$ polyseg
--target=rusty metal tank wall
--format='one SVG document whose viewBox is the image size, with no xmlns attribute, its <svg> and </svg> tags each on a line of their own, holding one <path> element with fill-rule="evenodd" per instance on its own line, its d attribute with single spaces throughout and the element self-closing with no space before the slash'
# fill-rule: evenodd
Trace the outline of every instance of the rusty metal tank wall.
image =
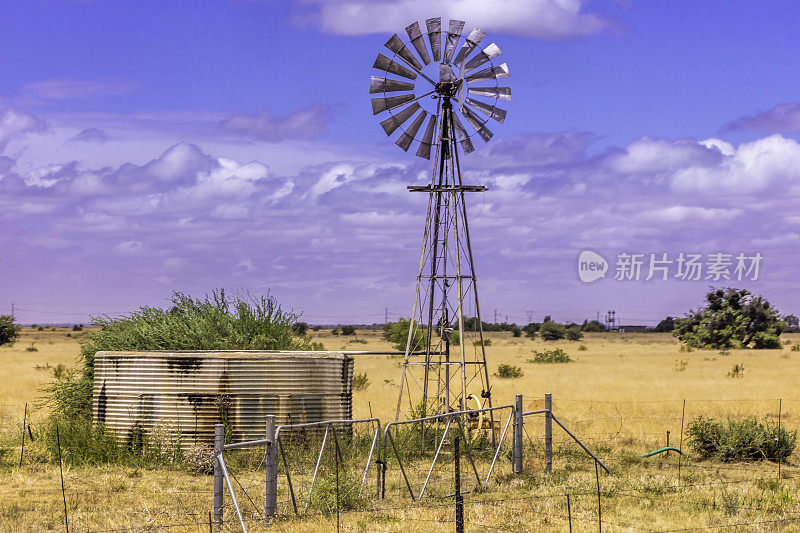
<svg viewBox="0 0 800 533">
<path fill-rule="evenodd" d="M 212 444 L 213 426 L 224 420 L 234 442 L 263 438 L 266 414 L 276 415 L 276 424 L 311 422 L 332 419 L 350 419 L 352 415 L 352 390 L 353 358 L 341 352 L 234 351 L 156 352 L 108 352 L 96 353 L 94 371 L 93 420 L 113 431 L 122 439 L 129 440 L 156 433 L 163 436 L 178 437 L 183 448 L 196 444 Z"/>
</svg>

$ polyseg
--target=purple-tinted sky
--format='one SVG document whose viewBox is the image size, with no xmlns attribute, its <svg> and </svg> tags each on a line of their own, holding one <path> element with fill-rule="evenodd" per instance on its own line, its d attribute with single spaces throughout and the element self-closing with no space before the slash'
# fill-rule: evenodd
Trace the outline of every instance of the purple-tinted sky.
<svg viewBox="0 0 800 533">
<path fill-rule="evenodd" d="M 737 285 L 765 295 L 787 313 L 800 311 L 797 253 L 800 242 L 800 85 L 796 2 L 551 0 L 397 0 L 296 0 L 200 2 L 33 1 L 0 3 L 0 259 L 0 309 L 7 313 L 14 302 L 21 322 L 86 322 L 89 314 L 120 314 L 140 305 L 161 305 L 173 289 L 198 295 L 220 286 L 270 292 L 312 322 L 378 322 L 410 312 L 424 217 L 425 199 L 404 189 L 427 179 L 428 163 L 398 150 L 385 136 L 370 111 L 367 82 L 372 62 L 388 36 L 413 21 L 433 16 L 460 18 L 489 31 L 510 67 L 513 96 L 507 120 L 489 144 L 462 159 L 466 182 L 487 185 L 491 191 L 470 197 L 471 226 L 484 315 L 523 323 L 550 314 L 558 320 L 582 320 L 614 308 L 624 323 L 650 323 L 698 305 L 707 286 Z M 614 281 L 618 253 L 667 255 L 674 260 L 681 253 L 763 255 L 758 280 L 676 280 L 646 279 Z M 584 249 L 600 253 L 611 265 L 605 279 L 583 284 L 577 275 L 577 257 Z"/>
</svg>

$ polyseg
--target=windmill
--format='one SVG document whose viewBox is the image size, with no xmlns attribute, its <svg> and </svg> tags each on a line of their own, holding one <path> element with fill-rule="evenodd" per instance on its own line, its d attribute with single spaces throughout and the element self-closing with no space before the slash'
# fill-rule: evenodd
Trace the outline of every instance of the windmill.
<svg viewBox="0 0 800 533">
<path fill-rule="evenodd" d="M 425 20 L 424 33 L 418 21 L 405 27 L 408 43 L 395 33 L 385 44 L 388 54 L 379 53 L 373 67 L 376 73 L 371 76 L 370 89 L 373 114 L 381 116 L 380 126 L 407 153 L 414 145 L 416 156 L 433 161 L 429 185 L 409 185 L 409 191 L 428 193 L 428 208 L 395 419 L 399 418 L 404 401 L 416 415 L 423 416 L 467 408 L 470 401 L 491 406 L 491 395 L 465 197 L 465 193 L 487 191 L 483 185 L 463 185 L 459 157 L 474 151 L 473 140 L 489 141 L 493 135 L 487 124 L 491 120 L 503 123 L 507 112 L 497 105 L 502 100 L 510 100 L 510 88 L 500 85 L 499 80 L 509 76 L 508 66 L 495 60 L 502 53 L 495 43 L 482 46 L 486 33 L 477 28 L 464 35 L 464 21 L 450 20 L 447 29 L 443 30 L 441 17 Z"/>
</svg>

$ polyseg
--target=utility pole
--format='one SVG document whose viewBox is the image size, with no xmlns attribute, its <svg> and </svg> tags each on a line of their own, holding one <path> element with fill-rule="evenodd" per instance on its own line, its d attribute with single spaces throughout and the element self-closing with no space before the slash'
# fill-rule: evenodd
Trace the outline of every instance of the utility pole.
<svg viewBox="0 0 800 533">
<path fill-rule="evenodd" d="M 15 303 L 12 302 L 11 307 L 11 315 L 13 319 L 15 315 Z"/>
<path fill-rule="evenodd" d="M 388 308 L 385 308 L 385 324 L 388 324 Z"/>
<path fill-rule="evenodd" d="M 496 324 L 498 320 L 498 311 L 496 308 L 494 311 L 494 323 Z"/>
<path fill-rule="evenodd" d="M 532 310 L 528 310 L 527 312 L 526 310 L 527 319 L 528 323 L 531 323 L 533 320 L 534 315 L 534 311 Z"/>
</svg>

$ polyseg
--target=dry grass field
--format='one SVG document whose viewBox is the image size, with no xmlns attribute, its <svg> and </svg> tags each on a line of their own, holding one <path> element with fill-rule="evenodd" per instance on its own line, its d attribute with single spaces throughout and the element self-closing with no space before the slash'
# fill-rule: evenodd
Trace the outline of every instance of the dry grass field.
<svg viewBox="0 0 800 533">
<path fill-rule="evenodd" d="M 667 334 L 589 334 L 580 342 L 548 342 L 512 337 L 510 333 L 493 333 L 487 352 L 492 374 L 502 362 L 521 367 L 525 375 L 515 379 L 492 379 L 495 405 L 513 403 L 515 393 L 523 394 L 526 407 L 540 408 L 545 391 L 553 394 L 554 413 L 609 465 L 613 474 L 601 474 L 603 531 L 684 530 L 725 527 L 759 531 L 798 531 L 800 525 L 800 491 L 796 453 L 782 469 L 780 482 L 775 462 L 723 463 L 684 458 L 679 482 L 676 454 L 641 459 L 639 455 L 664 445 L 669 430 L 671 444 L 679 445 L 683 404 L 686 422 L 699 416 L 754 415 L 774 422 L 781 398 L 781 424 L 791 429 L 800 428 L 800 352 L 790 350 L 800 339 L 799 335 L 784 335 L 785 349 L 757 351 L 685 351 Z M 49 380 L 57 364 L 73 365 L 80 349 L 70 329 L 34 331 L 27 327 L 14 347 L 0 347 L 5 373 L 0 393 L 1 435 L 7 451 L 0 474 L 0 531 L 64 531 L 58 464 L 49 463 L 34 442 L 25 465 L 19 469 L 19 434 L 24 404 L 35 402 L 39 387 Z M 525 475 L 511 476 L 508 460 L 503 457 L 491 483 L 465 498 L 467 531 L 568 531 L 566 494 L 570 492 L 573 531 L 597 530 L 597 502 L 594 464 L 556 428 L 553 474 L 542 474 L 542 419 L 527 417 Z M 179 468 L 73 467 L 65 466 L 65 482 L 72 531 L 157 531 L 208 531 L 207 514 L 211 507 L 211 479 Z M 348 511 L 341 516 L 341 529 L 349 531 L 453 531 L 453 505 L 445 500 L 428 501 L 426 508 L 410 503 L 395 466 L 390 466 L 386 501 L 366 501 L 366 507 L 384 506 L 383 512 Z M 355 372 L 366 373 L 370 386 L 354 394 L 354 416 L 365 417 L 370 411 L 383 420 L 392 420 L 402 360 L 391 356 L 355 355 Z M 378 331 L 358 331 L 355 337 L 332 336 L 328 330 L 313 333 L 327 349 L 390 350 Z M 288 518 L 270 525 L 251 522 L 251 531 L 335 531 L 335 519 L 327 515 L 304 518 Z M 564 364 L 536 364 L 527 362 L 533 351 L 560 346 L 576 361 Z M 425 469 L 424 461 L 408 462 L 416 476 Z M 741 377 L 728 377 L 736 364 L 745 367 Z M 42 410 L 32 413 L 34 427 L 46 416 Z M 450 463 L 444 463 L 439 481 L 446 483 Z M 280 485 L 282 507 L 286 504 L 285 486 Z M 239 530 L 233 521 L 226 528 Z M 25 351 L 32 344 L 39 351 Z M 246 468 L 238 476 L 248 478 Z"/>
</svg>

